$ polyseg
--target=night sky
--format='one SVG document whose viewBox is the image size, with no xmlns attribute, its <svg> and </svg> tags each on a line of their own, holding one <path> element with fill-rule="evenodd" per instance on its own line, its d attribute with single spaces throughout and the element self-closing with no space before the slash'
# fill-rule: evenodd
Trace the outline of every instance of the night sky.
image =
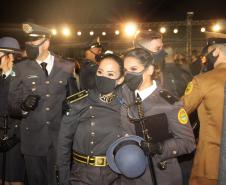
<svg viewBox="0 0 226 185">
<path fill-rule="evenodd" d="M 26 21 L 32 21 L 41 24 L 57 24 L 62 23 L 83 24 L 116 23 L 129 20 L 135 20 L 140 22 L 155 21 L 173 21 L 186 19 L 186 11 L 194 11 L 194 15 L 193 19 L 199 20 L 204 19 L 226 19 L 226 0 L 216 0 L 212 1 L 208 0 L 1 0 L 0 11 L 0 23 L 20 23 Z"/>
</svg>

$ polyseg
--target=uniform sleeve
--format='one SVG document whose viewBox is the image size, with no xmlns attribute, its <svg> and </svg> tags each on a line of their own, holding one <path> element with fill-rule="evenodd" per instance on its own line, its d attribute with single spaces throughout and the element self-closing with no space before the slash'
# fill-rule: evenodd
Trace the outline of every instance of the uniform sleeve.
<svg viewBox="0 0 226 185">
<path fill-rule="evenodd" d="M 76 131 L 77 125 L 78 124 L 76 111 L 72 108 L 68 116 L 65 115 L 62 120 L 58 138 L 57 155 L 57 165 L 59 172 L 59 176 L 60 184 L 63 185 L 69 185 L 70 170 L 71 160 L 71 154 L 72 146 L 74 135 Z"/>
<path fill-rule="evenodd" d="M 192 113 L 198 107 L 201 102 L 203 97 L 202 98 L 202 93 L 201 84 L 199 82 L 198 78 L 195 77 L 187 86 L 184 96 L 182 98 L 183 104 L 184 102 L 184 107 L 188 114 Z"/>
<path fill-rule="evenodd" d="M 23 103 L 23 87 L 21 75 L 22 75 L 20 71 L 17 67 L 14 68 L 15 76 L 12 76 L 12 81 L 11 79 L 10 85 L 8 97 L 8 103 L 9 115 L 10 113 L 11 117 L 18 118 L 22 118 L 23 116 L 21 106 L 22 101 Z"/>
<path fill-rule="evenodd" d="M 172 138 L 167 140 L 163 143 L 163 153 L 157 157 L 161 158 L 159 159 L 162 161 L 172 158 L 174 158 L 181 155 L 191 153 L 195 148 L 195 140 L 193 132 L 189 121 L 188 116 L 184 108 L 182 108 L 182 102 L 178 102 L 175 106 L 172 110 L 167 113 L 167 114 L 169 129 L 172 135 Z"/>
</svg>

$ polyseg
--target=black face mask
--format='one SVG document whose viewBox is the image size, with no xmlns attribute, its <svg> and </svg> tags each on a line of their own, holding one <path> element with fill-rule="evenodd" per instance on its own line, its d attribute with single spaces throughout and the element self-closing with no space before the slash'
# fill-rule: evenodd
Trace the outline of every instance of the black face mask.
<svg viewBox="0 0 226 185">
<path fill-rule="evenodd" d="M 216 61 L 219 56 L 213 56 L 213 52 L 215 51 L 215 49 L 213 50 L 206 55 L 206 60 L 205 67 L 204 71 L 209 71 L 213 69 L 214 67 L 214 65 Z"/>
<path fill-rule="evenodd" d="M 163 50 L 161 50 L 157 52 L 151 52 L 152 55 L 154 59 L 155 64 L 160 67 L 161 70 L 162 67 L 164 62 L 164 58 L 167 56 L 167 52 L 166 54 L 165 50 L 161 49 Z"/>
<path fill-rule="evenodd" d="M 36 45 L 26 44 L 25 49 L 26 49 L 27 57 L 32 60 L 38 59 L 36 58 L 38 57 L 40 53 L 39 52 L 39 46 L 40 46 L 47 40 L 45 40 L 38 45 Z"/>
<path fill-rule="evenodd" d="M 134 91 L 142 84 L 143 80 L 143 72 L 145 71 L 143 71 L 138 73 L 132 72 L 127 72 L 127 74 L 125 76 L 125 83 L 129 88 L 130 90 Z"/>
<path fill-rule="evenodd" d="M 113 92 L 116 87 L 116 81 L 115 79 L 111 79 L 103 76 L 97 76 L 97 74 L 95 78 L 96 84 L 96 86 L 99 93 L 103 95 Z"/>
<path fill-rule="evenodd" d="M 102 54 L 95 54 L 95 58 L 96 62 L 100 62 L 103 56 Z"/>
</svg>

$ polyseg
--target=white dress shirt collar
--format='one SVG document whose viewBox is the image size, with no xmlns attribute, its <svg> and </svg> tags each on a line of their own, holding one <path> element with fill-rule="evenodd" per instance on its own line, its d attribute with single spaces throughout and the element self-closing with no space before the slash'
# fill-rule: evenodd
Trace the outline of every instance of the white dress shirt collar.
<svg viewBox="0 0 226 185">
<path fill-rule="evenodd" d="M 46 69 L 47 69 L 49 75 L 53 67 L 54 63 L 54 56 L 49 53 L 47 57 L 44 61 L 36 60 L 37 61 L 39 65 L 43 62 L 47 63 Z"/>
<path fill-rule="evenodd" d="M 6 72 L 2 72 L 2 75 L 6 75 L 5 76 L 6 79 L 10 74 L 11 76 L 12 70 L 12 69 L 11 69 Z"/>
<path fill-rule="evenodd" d="M 137 93 L 138 93 L 142 101 L 144 100 L 154 92 L 157 88 L 157 84 L 155 80 L 154 79 L 152 85 L 145 89 L 140 91 L 139 90 L 135 90 L 135 95 L 137 95 Z"/>
</svg>

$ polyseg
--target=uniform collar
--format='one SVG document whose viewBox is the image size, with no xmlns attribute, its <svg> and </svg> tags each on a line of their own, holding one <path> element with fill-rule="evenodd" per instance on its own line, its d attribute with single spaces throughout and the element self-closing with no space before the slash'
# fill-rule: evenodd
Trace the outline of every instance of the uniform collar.
<svg viewBox="0 0 226 185">
<path fill-rule="evenodd" d="M 47 63 L 48 64 L 50 60 L 51 62 L 51 54 L 49 52 L 48 55 L 46 59 L 44 61 L 36 60 L 37 61 L 39 65 L 43 62 Z"/>
<path fill-rule="evenodd" d="M 100 103 L 106 105 L 112 105 L 110 106 L 117 104 L 119 104 L 120 103 L 117 97 L 117 95 L 115 96 L 112 102 L 108 104 L 109 103 L 106 103 L 102 102 L 99 98 L 100 94 L 99 93 L 96 89 L 91 89 L 93 90 L 89 90 L 89 96 L 92 100 L 92 101 Z"/>
<path fill-rule="evenodd" d="M 2 75 L 5 75 L 5 79 L 6 78 L 10 75 L 11 75 L 13 71 L 12 70 L 12 69 L 8 70 L 7 72 L 3 72 Z"/>
<path fill-rule="evenodd" d="M 139 90 L 135 90 L 135 97 L 138 93 L 141 98 L 143 102 L 143 100 L 144 100 L 154 92 L 157 88 L 157 84 L 155 80 L 154 79 L 152 85 L 145 89 L 140 91 Z"/>
</svg>

